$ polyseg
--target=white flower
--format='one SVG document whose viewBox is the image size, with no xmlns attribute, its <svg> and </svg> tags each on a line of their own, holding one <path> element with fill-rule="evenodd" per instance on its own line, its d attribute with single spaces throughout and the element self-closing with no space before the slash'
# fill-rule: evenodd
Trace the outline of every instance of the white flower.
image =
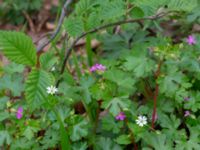
<svg viewBox="0 0 200 150">
<path fill-rule="evenodd" d="M 142 127 L 147 124 L 147 120 L 146 116 L 138 116 L 138 120 L 137 118 L 136 123 L 137 124 Z"/>
<path fill-rule="evenodd" d="M 57 91 L 58 93 L 58 89 L 54 86 L 50 85 L 52 86 L 47 87 L 47 93 L 52 95 L 56 93 Z"/>
<path fill-rule="evenodd" d="M 52 72 L 55 71 L 55 67 L 54 65 L 51 69 Z"/>
</svg>

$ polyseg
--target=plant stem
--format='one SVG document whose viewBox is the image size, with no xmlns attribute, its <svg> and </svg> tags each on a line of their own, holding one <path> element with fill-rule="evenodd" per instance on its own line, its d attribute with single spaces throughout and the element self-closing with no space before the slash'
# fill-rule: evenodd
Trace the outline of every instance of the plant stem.
<svg viewBox="0 0 200 150">
<path fill-rule="evenodd" d="M 157 82 L 156 85 L 154 95 L 153 101 L 154 101 L 153 109 L 152 118 L 152 125 L 151 126 L 153 130 L 155 126 L 155 124 L 154 124 L 156 119 L 156 115 L 157 101 L 158 96 L 159 92 L 159 86 Z M 160 74 L 161 64 L 162 64 L 162 60 L 161 60 L 158 65 L 158 68 L 155 74 L 155 82 L 157 80 Z"/>
<path fill-rule="evenodd" d="M 54 39 L 60 31 L 62 24 L 64 20 L 64 18 L 66 15 L 66 10 L 70 4 L 71 4 L 73 0 L 66 0 L 65 4 L 63 6 L 60 17 L 58 23 L 58 24 L 54 32 L 51 36 L 49 40 L 45 42 L 40 45 L 39 46 L 37 49 L 37 51 L 40 51 L 52 41 L 54 40 Z"/>
<path fill-rule="evenodd" d="M 159 87 L 157 83 L 156 84 L 155 92 L 154 96 L 154 100 L 153 98 L 154 102 L 153 110 L 152 117 L 152 127 L 154 130 L 154 123 L 156 119 L 156 112 L 157 100 L 159 89 Z"/>
<path fill-rule="evenodd" d="M 85 46 L 87 55 L 88 65 L 91 66 L 92 66 L 93 62 L 92 64 L 92 53 L 91 42 L 91 38 L 90 34 L 87 34 L 86 37 L 86 42 Z M 89 29 L 87 25 L 87 22 L 89 14 L 87 14 L 87 16 L 84 21 L 84 29 L 86 33 Z"/>
<path fill-rule="evenodd" d="M 96 117 L 94 125 L 94 127 L 93 131 L 96 136 L 96 130 L 98 126 L 99 117 L 100 111 L 100 105 L 98 104 L 96 111 Z"/>
<path fill-rule="evenodd" d="M 131 134 L 131 138 L 130 136 L 131 140 L 131 141 L 134 146 L 134 150 L 138 150 L 137 144 L 135 142 L 134 135 L 132 131 L 129 127 L 128 123 L 128 119 L 126 117 L 125 121 L 126 125 L 128 128 Z"/>
<path fill-rule="evenodd" d="M 70 141 L 68 133 L 65 128 L 64 123 L 61 118 L 59 113 L 57 111 L 55 107 L 50 103 L 48 99 L 46 100 L 48 101 L 46 101 L 48 105 L 54 113 L 60 126 L 60 130 L 61 142 L 61 148 L 64 150 L 71 150 Z"/>
<path fill-rule="evenodd" d="M 60 129 L 61 141 L 61 145 L 62 149 L 69 150 L 71 149 L 69 138 L 69 137 L 66 130 L 64 126 L 64 123 L 62 121 L 60 116 L 54 108 L 53 110 L 54 112 L 57 117 L 57 119 L 60 125 Z"/>
</svg>

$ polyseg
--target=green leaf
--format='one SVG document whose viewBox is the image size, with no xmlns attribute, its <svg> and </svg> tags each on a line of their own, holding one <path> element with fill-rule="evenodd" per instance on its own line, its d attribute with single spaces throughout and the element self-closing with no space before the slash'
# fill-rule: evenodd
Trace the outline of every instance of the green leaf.
<svg viewBox="0 0 200 150">
<path fill-rule="evenodd" d="M 43 137 L 43 138 L 40 143 L 42 144 L 42 148 L 45 149 L 53 148 L 59 143 L 60 139 L 60 135 L 58 131 L 50 127 L 50 128 L 47 129 L 44 136 Z"/>
<path fill-rule="evenodd" d="M 197 8 L 197 0 L 192 0 L 188 1 L 184 0 L 170 0 L 169 4 L 168 2 L 168 8 L 171 10 L 178 11 L 182 11 L 191 12 L 196 6 Z"/>
<path fill-rule="evenodd" d="M 134 4 L 139 7 L 144 11 L 146 16 L 149 16 L 155 14 L 158 9 L 162 7 L 164 8 L 165 4 L 169 1 L 167 0 L 158 0 L 160 1 L 156 0 L 149 0 L 151 1 L 147 0 L 136 0 L 132 2 L 134 3 L 132 4 Z"/>
<path fill-rule="evenodd" d="M 92 97 L 97 100 L 103 99 L 101 100 L 108 99 L 109 99 L 113 97 L 111 94 L 112 94 L 112 92 L 116 89 L 114 88 L 118 88 L 116 87 L 118 86 L 113 83 L 109 81 L 107 81 L 103 82 L 96 83 L 90 88 L 91 94 L 92 92 Z"/>
<path fill-rule="evenodd" d="M 88 146 L 86 142 L 80 142 L 78 143 L 74 143 L 72 149 L 75 150 L 87 150 Z"/>
<path fill-rule="evenodd" d="M 7 112 L 0 112 L 0 121 L 4 121 L 6 119 L 10 117 L 10 114 Z"/>
<path fill-rule="evenodd" d="M 82 32 L 83 34 L 84 28 L 84 26 L 81 18 L 79 17 L 74 18 L 70 17 L 71 18 L 67 18 L 64 23 L 67 33 L 69 33 L 70 36 L 75 37 L 79 36 Z"/>
<path fill-rule="evenodd" d="M 198 7 L 196 7 L 196 8 L 192 10 L 190 14 L 188 15 L 187 20 L 187 21 L 192 23 L 193 22 L 196 20 L 198 20 L 200 15 L 200 12 Z"/>
<path fill-rule="evenodd" d="M 94 12 L 90 13 L 90 14 L 87 21 L 87 29 L 92 29 L 100 25 L 101 21 L 99 17 L 99 14 L 95 12 Z"/>
<path fill-rule="evenodd" d="M 161 122 L 161 126 L 165 128 L 171 129 L 175 129 L 176 130 L 179 126 L 181 122 L 180 121 L 180 120 L 173 115 L 170 116 L 170 119 L 169 117 L 165 115 L 165 116 L 162 117 L 164 118 L 160 118 Z"/>
<path fill-rule="evenodd" d="M 111 115 L 115 116 L 120 112 L 125 109 L 128 109 L 130 105 L 130 103 L 129 99 L 128 99 L 125 97 L 116 97 L 114 98 L 110 101 L 104 101 L 102 105 L 103 107 L 107 109 L 109 108 L 109 111 L 113 114 Z"/>
<path fill-rule="evenodd" d="M 111 1 L 108 3 L 103 3 L 103 7 L 101 11 L 101 18 L 106 20 L 110 19 L 114 19 L 120 17 L 126 13 L 125 4 L 126 3 L 122 0 L 114 0 L 116 1 Z"/>
<path fill-rule="evenodd" d="M 59 123 L 60 121 L 60 129 L 61 141 L 61 145 L 62 149 L 70 150 L 71 148 L 69 147 L 71 147 L 69 142 L 69 138 L 66 130 L 63 123 L 62 123 L 60 119 Z"/>
<path fill-rule="evenodd" d="M 6 105 L 9 100 L 9 97 L 3 96 L 5 97 L 0 97 L 0 101 L 1 105 L 0 106 L 0 110 L 5 110 L 7 105 Z"/>
<path fill-rule="evenodd" d="M 200 149 L 200 142 L 199 140 L 200 136 L 199 131 L 200 133 L 199 127 L 189 127 L 190 135 L 189 139 L 187 140 L 186 138 L 181 140 L 177 140 L 176 143 L 177 143 L 176 148 L 176 150 L 196 150 Z"/>
<path fill-rule="evenodd" d="M 167 135 L 161 134 L 152 133 L 148 133 L 144 135 L 143 138 L 146 143 L 151 146 L 156 150 L 168 150 L 172 149 L 172 144 L 166 136 Z"/>
<path fill-rule="evenodd" d="M 75 11 L 77 15 L 81 15 L 91 8 L 92 6 L 92 2 L 91 4 L 92 0 L 81 0 L 76 4 Z"/>
<path fill-rule="evenodd" d="M 39 146 L 40 145 L 36 142 L 36 138 L 35 140 L 29 140 L 25 137 L 23 138 L 17 138 L 14 140 L 13 141 L 11 144 L 11 146 L 10 150 L 27 150 L 31 149 L 32 150 L 36 150 L 40 149 Z"/>
<path fill-rule="evenodd" d="M 200 108 L 200 92 L 198 91 L 194 91 L 196 92 L 191 92 L 191 96 L 189 101 L 186 101 L 188 102 L 184 104 L 184 108 L 190 110 L 194 111 L 192 112 L 197 112 Z"/>
<path fill-rule="evenodd" d="M 82 121 L 74 125 L 73 124 L 72 132 L 71 136 L 70 136 L 72 141 L 77 141 L 81 139 L 83 137 L 87 136 L 88 134 L 88 130 L 87 125 L 88 127 L 88 121 L 84 120 L 82 120 Z"/>
<path fill-rule="evenodd" d="M 102 34 L 100 39 L 102 43 L 102 48 L 106 54 L 105 56 L 110 59 L 119 58 L 122 54 L 123 52 L 127 52 L 128 50 L 127 51 L 128 46 L 127 42 L 124 38 L 124 34 L 123 36 L 121 36 L 117 34 L 112 34 L 104 33 L 106 34 Z"/>
<path fill-rule="evenodd" d="M 2 145 L 5 143 L 9 145 L 11 142 L 11 137 L 8 131 L 0 131 L 0 146 L 4 146 Z"/>
<path fill-rule="evenodd" d="M 69 137 L 65 128 L 63 121 L 60 119 L 62 119 L 59 114 L 55 111 L 55 113 L 57 117 L 58 121 L 60 125 L 60 129 L 61 141 L 61 146 L 63 150 L 70 150 L 71 148 L 69 140 Z"/>
<path fill-rule="evenodd" d="M 129 73 L 125 73 L 124 71 L 117 69 L 111 69 L 107 71 L 103 74 L 104 78 L 105 78 L 116 83 L 117 83 L 118 86 L 122 86 L 121 87 L 126 89 L 127 90 L 131 90 L 133 93 L 134 89 L 133 91 L 134 88 L 133 85 L 134 85 L 136 81 L 132 78 L 131 77 Z"/>
<path fill-rule="evenodd" d="M 121 128 L 122 128 L 123 124 L 123 122 L 115 121 L 115 119 L 110 115 L 107 116 L 102 118 L 102 128 L 107 131 L 112 131 L 114 133 L 119 133 Z"/>
<path fill-rule="evenodd" d="M 153 71 L 155 67 L 155 63 L 150 59 L 144 56 L 139 56 L 141 57 L 135 56 L 129 56 L 131 57 L 127 57 L 126 60 L 125 64 L 124 65 L 127 70 L 132 71 L 133 71 L 136 77 L 145 77 L 151 73 L 153 72 L 151 71 Z"/>
<path fill-rule="evenodd" d="M 32 109 L 39 107 L 42 103 L 43 105 L 45 98 L 46 100 L 47 94 L 46 88 L 51 85 L 53 84 L 53 79 L 51 75 L 46 72 L 42 70 L 33 69 L 29 75 L 26 81 L 25 88 L 25 93 L 26 99 L 30 105 Z"/>
<path fill-rule="evenodd" d="M 181 139 L 185 137 L 186 137 L 186 135 L 185 130 L 178 130 L 178 126 L 179 128 L 181 121 L 180 123 L 180 119 L 177 118 L 173 115 L 170 116 L 170 118 L 166 115 L 162 115 L 162 117 L 159 117 L 159 119 L 161 123 L 160 123 L 163 128 L 162 133 L 164 134 L 168 137 L 173 137 L 173 140 L 176 140 Z"/>
<path fill-rule="evenodd" d="M 14 63 L 9 63 L 11 64 L 6 65 L 3 69 L 5 72 L 10 74 L 17 73 L 23 73 L 25 67 L 23 66 L 25 65 L 22 65 Z"/>
<path fill-rule="evenodd" d="M 23 33 L 11 31 L 0 31 L 0 50 L 3 50 L 3 52 L 10 60 L 15 62 L 21 64 L 32 66 L 35 66 L 36 64 L 36 49 L 32 41 L 32 39 Z"/>
<path fill-rule="evenodd" d="M 70 112 L 71 110 L 68 106 L 64 105 L 60 106 L 57 106 L 55 109 L 59 115 L 62 122 L 64 122 L 65 119 L 70 116 Z"/>
<path fill-rule="evenodd" d="M 165 75 L 160 77 L 158 80 L 158 81 L 160 88 L 160 92 L 165 94 L 166 95 L 170 97 L 174 96 L 175 92 L 176 94 L 177 92 L 182 85 L 184 89 L 184 85 L 186 85 L 190 87 L 191 85 L 191 84 L 187 82 L 187 78 L 182 72 L 178 71 L 172 69 L 172 70 Z"/>
<path fill-rule="evenodd" d="M 130 135 L 127 135 L 123 134 L 125 135 L 121 135 L 115 139 L 117 140 L 116 141 L 118 144 L 127 145 L 131 143 Z"/>
<path fill-rule="evenodd" d="M 147 16 L 155 14 L 160 9 L 161 11 L 161 7 L 164 11 L 164 7 L 167 6 L 167 10 L 172 11 L 170 10 L 181 11 L 190 12 L 192 10 L 196 7 L 197 7 L 197 0 L 193 0 L 189 1 L 183 0 L 152 0 L 151 1 L 147 0 L 136 0 L 132 3 L 139 7 L 144 11 Z"/>
<path fill-rule="evenodd" d="M 100 137 L 97 139 L 97 141 L 95 146 L 95 150 L 122 150 L 122 148 L 117 144 L 113 142 L 110 138 Z"/>
<path fill-rule="evenodd" d="M 94 83 L 94 81 L 92 77 L 82 77 L 80 82 L 82 94 L 83 94 L 83 99 L 86 104 L 88 104 L 92 101 L 91 97 L 91 93 L 89 89 Z"/>
<path fill-rule="evenodd" d="M 131 133 L 135 133 L 133 134 L 137 136 L 135 137 L 143 137 L 145 132 L 147 131 L 147 128 L 145 127 L 141 127 L 139 126 L 135 123 L 128 123 L 128 125 L 129 129 L 133 132 Z"/>
<path fill-rule="evenodd" d="M 140 18 L 144 17 L 144 13 L 141 8 L 137 7 L 134 7 L 131 11 L 130 13 L 132 18 Z"/>
<path fill-rule="evenodd" d="M 13 96 L 20 96 L 22 91 L 24 90 L 23 78 L 21 74 L 8 74 L 4 75 L 4 76 L 0 78 L 0 90 L 8 90 L 8 88 L 11 92 Z"/>
<path fill-rule="evenodd" d="M 40 57 L 40 62 L 42 69 L 47 70 L 51 70 L 54 65 L 58 62 L 58 58 L 52 53 L 50 52 L 49 52 L 42 54 Z"/>
<path fill-rule="evenodd" d="M 25 130 L 23 134 L 28 140 L 31 140 L 34 136 L 34 132 L 37 132 L 38 130 L 39 129 L 34 127 L 28 126 Z"/>
</svg>

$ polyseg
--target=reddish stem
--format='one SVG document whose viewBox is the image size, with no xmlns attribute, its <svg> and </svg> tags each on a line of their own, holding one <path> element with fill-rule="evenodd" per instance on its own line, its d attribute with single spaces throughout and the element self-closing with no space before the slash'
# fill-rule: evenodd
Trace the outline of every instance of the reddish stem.
<svg viewBox="0 0 200 150">
<path fill-rule="evenodd" d="M 153 130 L 155 125 L 154 125 L 156 118 L 156 113 L 157 103 L 157 99 L 159 92 L 159 86 L 157 82 L 156 85 L 154 95 L 154 99 L 153 97 L 154 103 L 152 117 L 152 125 L 151 126 Z M 160 74 L 160 72 L 162 61 L 160 61 L 158 65 L 158 68 L 155 74 L 155 81 L 156 81 Z"/>
<path fill-rule="evenodd" d="M 138 150 L 138 148 L 136 143 L 134 143 L 134 150 Z"/>
<path fill-rule="evenodd" d="M 152 125 L 151 125 L 154 130 L 154 123 L 156 119 L 156 110 L 157 98 L 159 91 L 159 87 L 157 83 L 156 85 L 154 97 L 154 104 L 153 108 L 152 121 Z"/>
</svg>

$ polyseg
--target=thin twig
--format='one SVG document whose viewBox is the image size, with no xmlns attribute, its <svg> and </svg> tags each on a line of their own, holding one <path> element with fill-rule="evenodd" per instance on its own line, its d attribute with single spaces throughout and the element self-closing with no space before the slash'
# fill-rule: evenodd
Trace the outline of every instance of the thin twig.
<svg viewBox="0 0 200 150">
<path fill-rule="evenodd" d="M 160 13 L 153 16 L 146 17 L 137 19 L 132 19 L 124 20 L 108 24 L 100 26 L 96 28 L 90 30 L 81 34 L 81 35 L 77 37 L 71 45 L 66 51 L 67 51 L 63 62 L 61 67 L 60 74 L 61 76 L 64 72 L 66 63 L 71 53 L 71 52 L 78 41 L 82 38 L 89 34 L 91 34 L 99 31 L 100 30 L 105 29 L 109 27 L 125 24 L 129 23 L 133 23 L 142 21 L 147 20 L 155 20 L 167 15 L 172 12 L 167 12 L 169 13 Z M 57 88 L 58 87 L 61 80 L 62 79 L 59 79 L 56 84 Z"/>
<path fill-rule="evenodd" d="M 64 18 L 66 15 L 66 10 L 73 0 L 66 0 L 66 1 L 62 9 L 61 15 L 59 19 L 58 24 L 54 32 L 51 36 L 50 39 L 38 46 L 37 51 L 40 51 L 52 41 L 57 35 L 60 31 L 62 24 L 64 20 Z"/>
<path fill-rule="evenodd" d="M 27 12 L 26 11 L 22 11 L 23 14 L 28 22 L 30 28 L 32 32 L 35 32 L 35 27 L 33 22 L 31 18 Z"/>
<path fill-rule="evenodd" d="M 42 34 L 37 40 L 32 43 L 36 44 L 37 43 L 45 37 L 47 37 L 53 34 L 53 32 L 49 32 Z"/>
</svg>

